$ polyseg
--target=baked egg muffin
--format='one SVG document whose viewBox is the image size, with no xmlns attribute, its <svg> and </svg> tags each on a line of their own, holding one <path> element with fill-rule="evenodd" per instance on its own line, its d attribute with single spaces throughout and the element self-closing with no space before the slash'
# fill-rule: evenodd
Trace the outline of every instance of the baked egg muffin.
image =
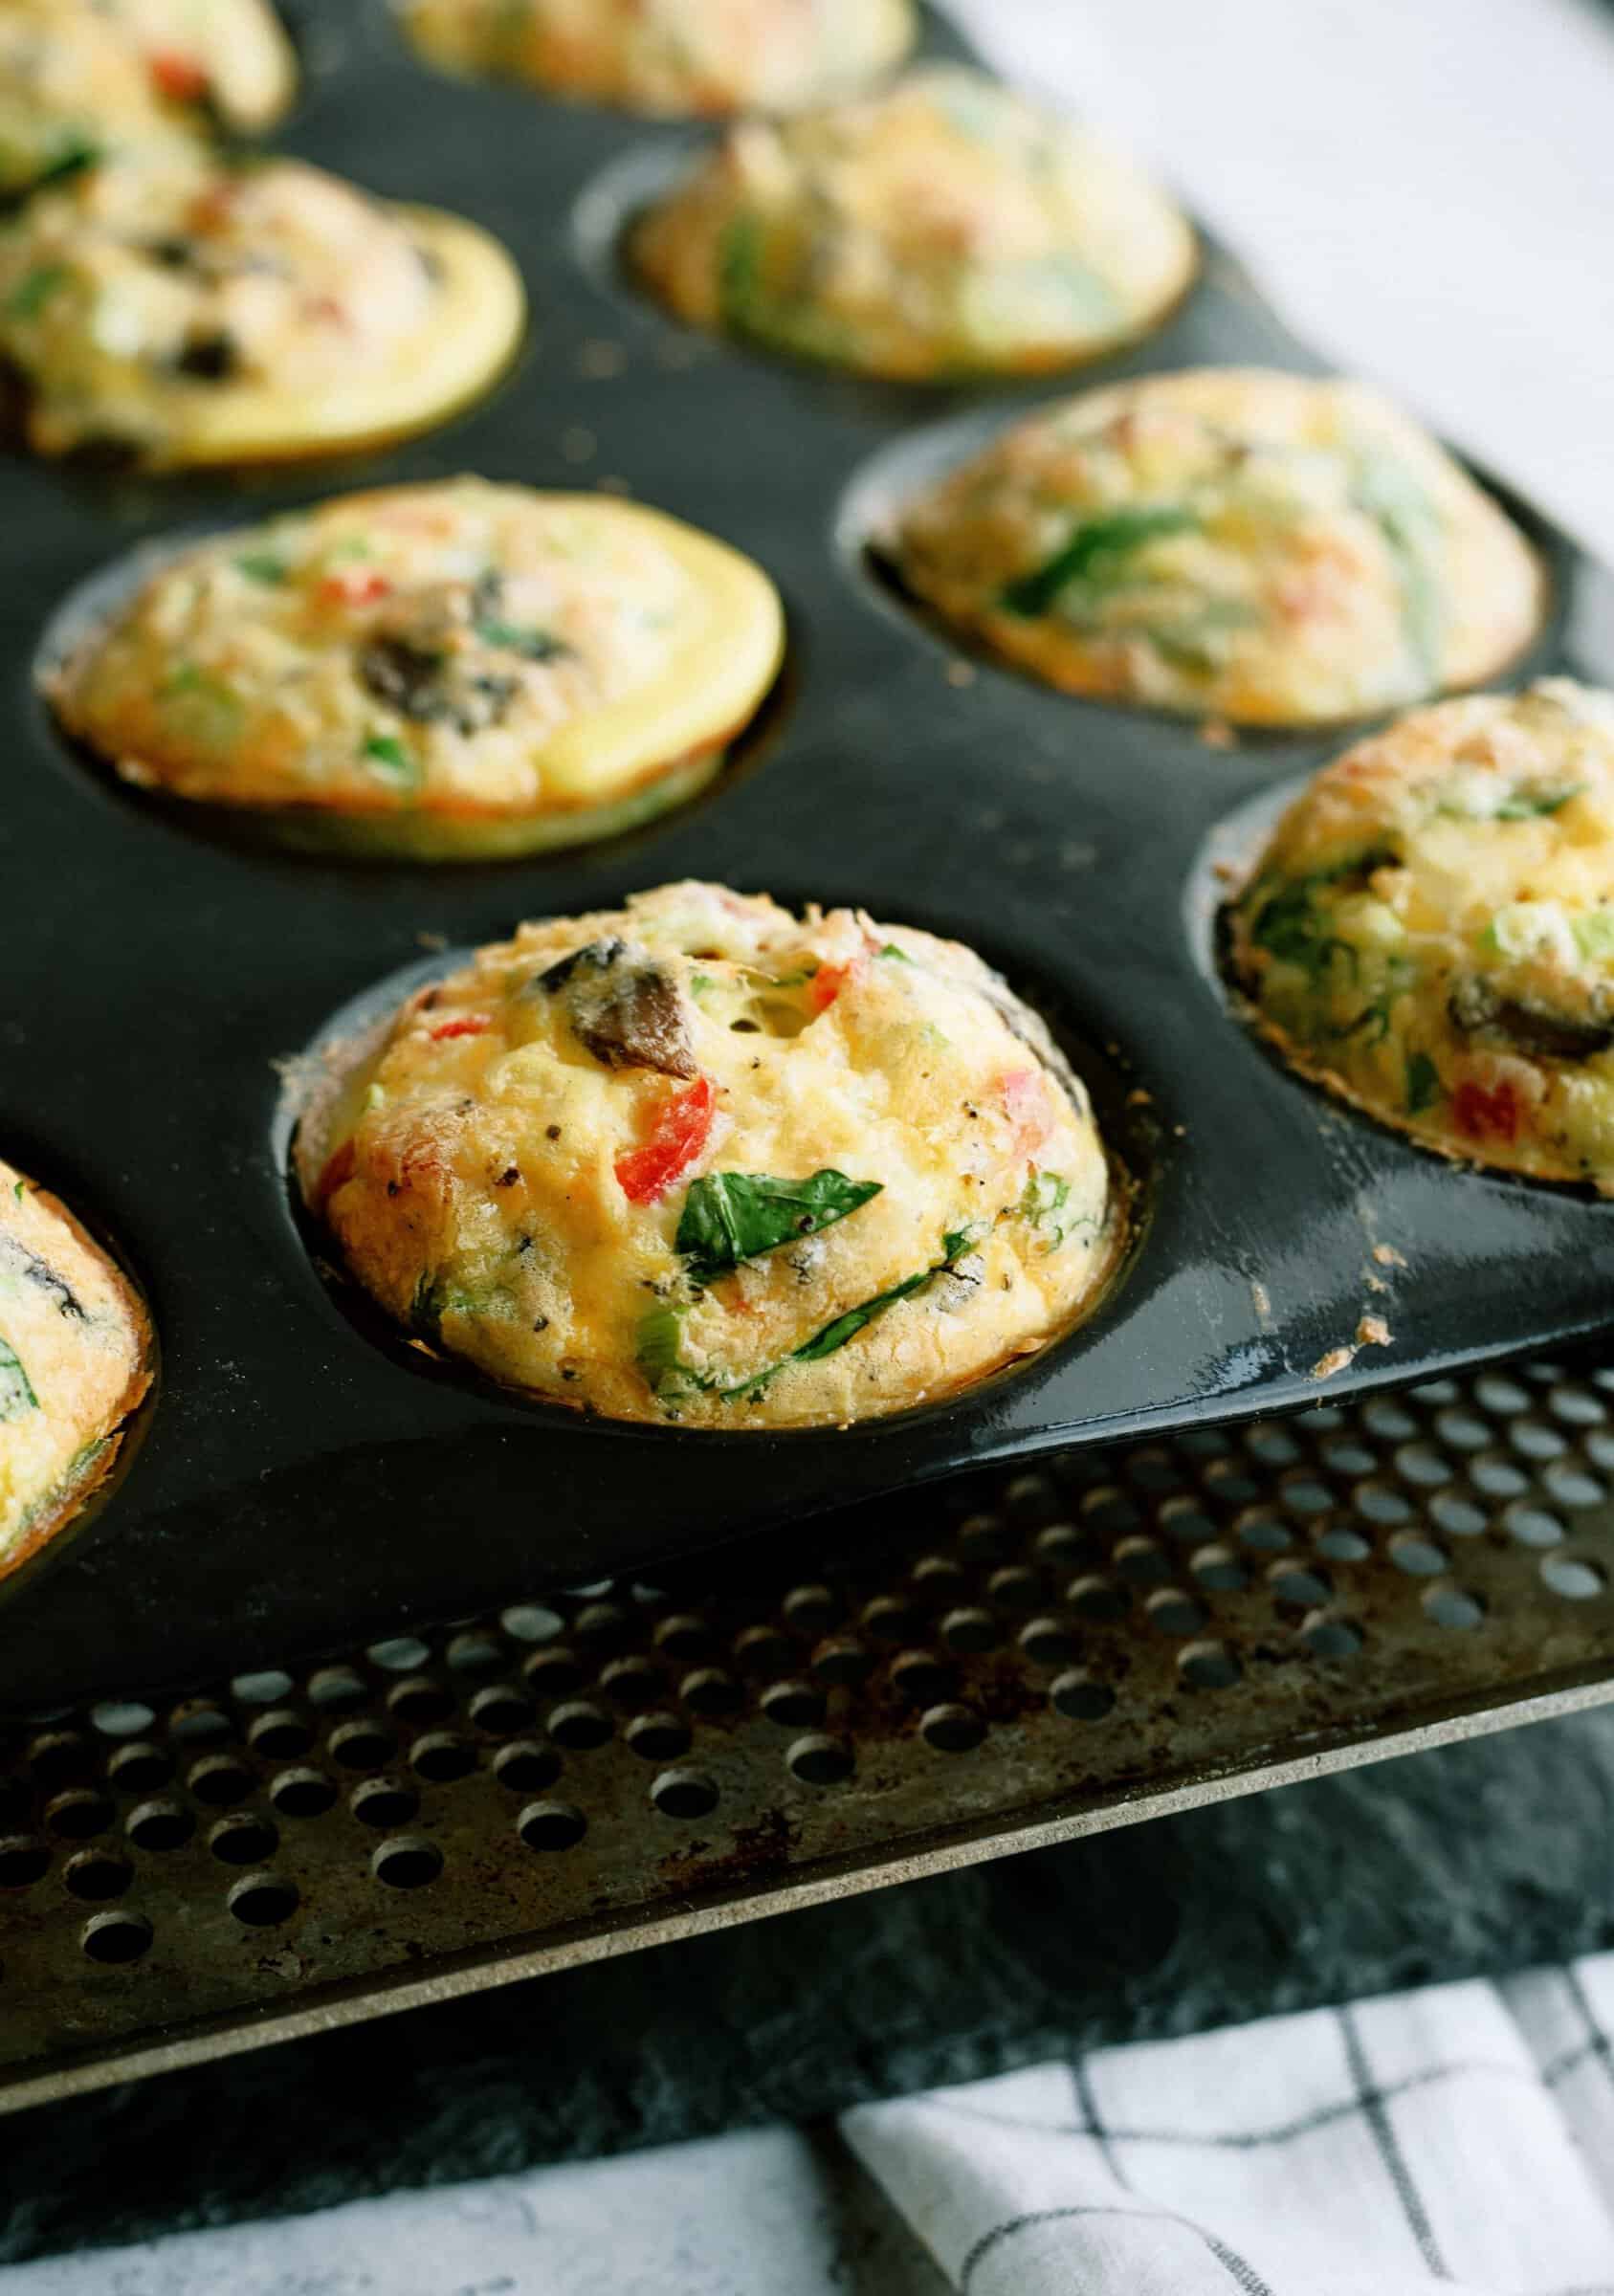
<svg viewBox="0 0 1614 2296">
<path fill-rule="evenodd" d="M 290 43 L 267 0 L 0 0 L 0 196 L 15 196 L 90 164 L 110 150 L 169 143 L 220 124 L 244 131 L 267 128 L 285 111 L 296 90 L 296 66 Z"/>
<path fill-rule="evenodd" d="M 150 1385 L 155 1342 L 145 1309 L 127 1279 L 63 1204 L 0 1159 L 0 1577 L 16 1568 L 77 1513 L 110 1471 L 122 1440 L 122 1430 Z"/>
<path fill-rule="evenodd" d="M 722 115 L 737 111 L 786 109 L 862 86 L 901 59 L 914 40 L 912 0 L 394 0 L 407 31 L 421 54 L 443 70 L 513 78 L 557 96 L 661 116 Z"/>
<path fill-rule="evenodd" d="M 191 547 L 163 565 L 126 605 L 45 675 L 60 721 L 130 781 L 189 801 L 247 810 L 294 839 L 429 857 L 518 852 L 610 834 L 686 799 L 711 779 L 773 684 L 784 651 L 783 608 L 771 583 L 747 558 L 667 516 L 611 497 L 557 494 L 468 478 L 349 496 Z"/>
<path fill-rule="evenodd" d="M 1089 1099 L 1043 1025 L 969 949 L 845 910 L 790 912 L 709 883 L 679 883 L 632 898 L 625 910 L 531 924 L 407 1002 L 370 1042 L 339 1049 L 298 1136 L 301 1182 L 360 1282 L 420 1340 L 529 1394 L 619 1419 L 710 1428 L 839 1424 L 945 1397 L 1056 1337 L 1093 1297 L 1114 1261 L 1121 1221 Z"/>
<path fill-rule="evenodd" d="M 1470 696 L 1417 711 L 1327 766 L 1286 812 L 1229 914 L 1231 964 L 1261 1027 L 1297 1068 L 1389 1124 L 1448 1155 L 1545 1179 L 1586 1182 L 1614 1195 L 1614 695 L 1553 677 L 1520 694 Z"/>
<path fill-rule="evenodd" d="M 740 122 L 682 186 L 642 217 L 631 237 L 631 258 L 651 289 L 683 320 L 882 377 L 933 382 L 979 372 L 1030 372 L 1075 364 L 1149 330 L 1184 290 L 1195 262 L 1194 235 L 1170 199 L 1127 161 L 1094 137 L 970 69 L 943 64 L 912 71 L 885 93 L 782 120 Z"/>
<path fill-rule="evenodd" d="M 1542 617 L 1545 583 L 1536 554 L 1496 505 L 1427 434 L 1374 392 L 1354 383 L 1252 369 L 1201 369 L 1145 377 L 1091 391 L 1025 420 L 908 503 L 886 547 L 905 585 L 948 622 L 1058 688 L 1100 698 L 1257 725 L 1321 724 L 1377 712 L 1492 676 L 1529 643 Z"/>
<path fill-rule="evenodd" d="M 45 455 L 110 442 L 153 467 L 295 457 L 376 443 L 429 428 L 487 388 L 514 354 L 525 314 L 520 276 L 501 247 L 471 223 L 432 210 L 386 205 L 336 177 L 293 159 L 229 163 L 182 150 L 119 156 L 41 191 L 0 230 L 0 346 L 24 386 L 28 441 Z"/>
</svg>

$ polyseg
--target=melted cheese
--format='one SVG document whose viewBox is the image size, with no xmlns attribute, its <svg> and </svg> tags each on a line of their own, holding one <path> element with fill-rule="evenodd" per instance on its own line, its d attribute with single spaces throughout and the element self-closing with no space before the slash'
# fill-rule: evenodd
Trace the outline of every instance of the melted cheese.
<svg viewBox="0 0 1614 2296">
<path fill-rule="evenodd" d="M 342 1067 L 330 1102 L 305 1121 L 298 1162 L 354 1272 L 399 1320 L 513 1386 L 616 1417 L 721 1428 L 844 1422 L 941 1396 L 1048 1342 L 1088 1303 L 1113 1262 L 1119 1225 L 1089 1101 L 1039 1024 L 966 949 L 844 911 L 797 919 L 766 900 L 691 883 L 636 897 L 626 912 L 532 925 L 406 1004 L 380 1044 Z M 697 1281 L 680 1233 L 700 1181 L 730 1173 L 800 1184 L 825 1173 L 874 1186 L 865 1202 L 820 1230 L 811 1219 L 726 1272 Z M 664 1183 L 647 1194 L 643 1161 L 678 1112 L 705 1106 L 690 1154 L 671 1155 Z M 613 1051 L 630 991 L 651 998 L 634 1042 L 662 1048 L 659 1067 Z"/>
<path fill-rule="evenodd" d="M 883 95 L 780 121 L 743 122 L 634 232 L 633 256 L 645 279 L 680 318 L 797 353 L 884 375 L 930 381 L 981 370 L 1033 371 L 1094 356 L 1149 328 L 1183 292 L 1194 265 L 1194 237 L 1175 205 L 1141 173 L 1095 139 L 972 71 L 946 65 L 913 72 Z"/>
<path fill-rule="evenodd" d="M 946 618 L 1051 683 L 1080 694 L 1254 723 L 1326 724 L 1491 676 L 1527 644 L 1540 621 L 1544 581 L 1533 551 L 1499 510 L 1426 433 L 1372 392 L 1352 384 L 1257 370 L 1201 370 L 1150 377 L 1091 392 L 1026 420 L 908 505 L 891 547 L 908 585 Z"/>
</svg>

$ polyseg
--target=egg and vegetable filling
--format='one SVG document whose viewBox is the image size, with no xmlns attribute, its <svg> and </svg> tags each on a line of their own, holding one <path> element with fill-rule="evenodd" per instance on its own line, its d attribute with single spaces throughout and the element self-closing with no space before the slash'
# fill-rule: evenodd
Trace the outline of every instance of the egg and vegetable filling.
<svg viewBox="0 0 1614 2296">
<path fill-rule="evenodd" d="M 525 312 L 520 278 L 501 248 L 471 224 L 428 210 L 389 207 L 309 165 L 283 159 L 231 164 L 181 150 L 108 159 L 40 192 L 0 230 L 0 351 L 22 378 L 29 442 L 43 454 L 111 443 L 155 466 L 240 460 L 335 451 L 425 429 L 485 388 L 514 353 Z"/>
<path fill-rule="evenodd" d="M 1499 509 L 1430 437 L 1362 386 L 1269 371 L 1203 369 L 1145 378 L 1089 392 L 1023 422 L 906 505 L 889 551 L 905 584 L 942 616 L 1022 667 L 1074 694 L 1255 724 L 1324 723 L 1380 711 L 1491 676 L 1528 644 L 1543 613 L 1543 576 L 1534 552 Z"/>
<path fill-rule="evenodd" d="M 783 609 L 770 582 L 746 559 L 669 517 L 610 497 L 554 494 L 467 479 L 351 496 L 212 540 L 171 562 L 49 677 L 53 701 L 66 728 L 109 759 L 126 779 L 189 800 L 268 812 L 427 850 L 517 850 L 605 833 L 683 799 L 718 770 L 729 740 L 751 719 L 778 672 L 784 642 Z"/>
<path fill-rule="evenodd" d="M 407 31 L 426 58 L 452 72 L 505 77 L 564 97 L 664 116 L 721 115 L 740 110 L 786 109 L 863 85 L 897 62 L 912 44 L 915 28 L 911 0 L 395 0 Z"/>
<path fill-rule="evenodd" d="M 144 1308 L 122 1274 L 58 1202 L 0 1159 L 0 1576 L 14 1568 L 76 1513 L 112 1468 L 121 1441 L 120 1429 L 150 1385 L 151 1334 Z"/>
<path fill-rule="evenodd" d="M 1261 1026 L 1299 1067 L 1388 1123 L 1452 1156 L 1614 1194 L 1614 695 L 1553 677 L 1517 695 L 1470 696 L 1416 712 L 1326 767 L 1286 813 L 1230 914 L 1232 962 Z"/>
<path fill-rule="evenodd" d="M 942 65 L 915 71 L 884 94 L 782 121 L 741 122 L 682 186 L 640 220 L 631 254 L 646 282 L 682 319 L 794 353 L 889 377 L 930 381 L 981 371 L 1030 371 L 1072 364 L 1146 331 L 1181 294 L 1194 267 L 1194 237 L 1175 206 L 1155 185 L 1099 141 L 971 70 Z"/>
<path fill-rule="evenodd" d="M 252 131 L 267 127 L 286 109 L 296 89 L 296 66 L 289 41 L 266 0 L 0 0 L 0 196 L 15 196 L 91 164 L 110 150 L 180 142 L 220 124 Z"/>
<path fill-rule="evenodd" d="M 530 1393 L 617 1418 L 709 1428 L 841 1424 L 947 1395 L 1055 1337 L 1092 1298 L 1113 1264 L 1121 1222 L 1087 1094 L 1039 1021 L 970 950 L 845 910 L 796 917 L 768 899 L 687 882 L 634 897 L 625 911 L 533 924 L 405 1004 L 378 1043 L 345 1058 L 298 1135 L 302 1182 L 362 1284 L 421 1339 Z"/>
</svg>

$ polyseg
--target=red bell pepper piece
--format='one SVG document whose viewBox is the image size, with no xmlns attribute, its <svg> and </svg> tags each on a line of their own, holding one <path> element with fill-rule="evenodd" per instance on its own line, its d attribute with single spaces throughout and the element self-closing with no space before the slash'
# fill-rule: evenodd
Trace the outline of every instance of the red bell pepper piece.
<svg viewBox="0 0 1614 2296">
<path fill-rule="evenodd" d="M 648 1132 L 642 1145 L 620 1156 L 613 1164 L 616 1179 L 630 1200 L 642 1204 L 657 1201 L 703 1154 L 712 1131 L 716 1108 L 716 1092 L 710 1077 L 701 1074 L 686 1091 L 659 1099 L 651 1114 Z"/>
<path fill-rule="evenodd" d="M 807 993 L 808 1001 L 815 1013 L 824 1011 L 837 1000 L 843 988 L 862 971 L 866 960 L 860 957 L 846 963 L 822 965 L 808 983 Z"/>
<path fill-rule="evenodd" d="M 159 51 L 151 55 L 149 62 L 150 77 L 159 95 L 172 101 L 194 102 L 206 97 L 210 87 L 209 76 L 203 67 L 193 59 L 177 51 Z"/>
<path fill-rule="evenodd" d="M 1491 1090 L 1472 1078 L 1460 1085 L 1452 1099 L 1453 1118 L 1459 1130 L 1471 1138 L 1492 1136 L 1511 1142 L 1516 1137 L 1522 1110 L 1515 1087 L 1506 1079 Z"/>
<path fill-rule="evenodd" d="M 1048 1136 L 1052 1125 L 1045 1080 L 1042 1071 L 1019 1070 L 1006 1073 L 1000 1084 L 1006 1111 L 1013 1129 L 1011 1157 L 1032 1157 Z"/>
<path fill-rule="evenodd" d="M 319 584 L 316 595 L 320 603 L 330 606 L 350 606 L 373 603 L 387 594 L 391 587 L 388 578 L 374 569 L 354 568 L 326 575 Z"/>
<path fill-rule="evenodd" d="M 429 1033 L 432 1042 L 477 1036 L 488 1031 L 493 1024 L 487 1016 L 474 1015 L 460 1016 L 447 1021 L 431 1028 Z"/>
</svg>

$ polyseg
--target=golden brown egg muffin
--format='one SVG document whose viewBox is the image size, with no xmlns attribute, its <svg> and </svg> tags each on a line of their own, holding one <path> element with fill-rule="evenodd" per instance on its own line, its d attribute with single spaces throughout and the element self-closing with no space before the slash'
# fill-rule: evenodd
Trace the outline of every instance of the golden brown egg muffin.
<svg viewBox="0 0 1614 2296">
<path fill-rule="evenodd" d="M 1415 712 L 1330 764 L 1288 809 L 1230 913 L 1232 963 L 1261 1027 L 1300 1069 L 1382 1120 L 1450 1156 L 1614 1193 L 1614 695 L 1554 677 L 1516 695 L 1470 696 Z"/>
<path fill-rule="evenodd" d="M 1490 677 L 1528 644 L 1543 612 L 1543 575 L 1534 552 L 1498 508 L 1429 436 L 1374 392 L 1352 383 L 1261 370 L 1202 369 L 1146 377 L 1089 392 L 1020 423 L 907 505 L 890 549 L 904 583 L 948 621 L 1052 684 L 1080 695 L 1254 724 L 1327 724 Z"/>
<path fill-rule="evenodd" d="M 0 350 L 23 380 L 29 442 L 43 454 L 112 440 L 154 467 L 294 457 L 371 444 L 429 428 L 487 388 L 514 354 L 525 314 L 521 282 L 502 248 L 472 224 L 432 210 L 386 205 L 316 167 L 282 159 L 230 165 L 197 154 L 163 152 L 109 160 L 36 195 L 0 232 Z"/>
<path fill-rule="evenodd" d="M 302 839 L 428 857 L 518 852 L 606 835 L 665 810 L 709 781 L 774 682 L 784 648 L 783 608 L 771 583 L 747 558 L 662 514 L 610 497 L 549 494 L 468 478 L 350 496 L 192 547 L 162 566 L 127 606 L 46 675 L 61 721 L 132 781 L 193 802 L 249 810 Z"/>
<path fill-rule="evenodd" d="M 898 61 L 912 44 L 915 29 L 911 0 L 395 0 L 407 31 L 424 56 L 447 71 L 509 77 L 560 96 L 661 116 L 721 115 L 737 111 L 786 109 L 862 86 Z"/>
<path fill-rule="evenodd" d="M 296 65 L 290 43 L 267 0 L 0 0 L 0 195 L 15 195 L 84 166 L 106 152 L 135 146 L 161 146 L 216 123 L 261 131 L 285 112 L 296 91 Z"/>
<path fill-rule="evenodd" d="M 109 1473 L 121 1446 L 122 1428 L 150 1385 L 155 1344 L 145 1309 L 128 1280 L 63 1205 L 0 1159 L 0 1577 L 16 1568 L 77 1512 Z"/>
<path fill-rule="evenodd" d="M 408 1001 L 374 1042 L 339 1053 L 327 1101 L 305 1117 L 298 1146 L 302 1181 L 362 1284 L 421 1338 L 531 1394 L 617 1418 L 712 1428 L 842 1424 L 948 1395 L 1056 1336 L 1090 1300 L 1112 1264 L 1120 1222 L 1088 1097 L 1041 1024 L 968 949 L 844 910 L 795 916 L 767 899 L 684 882 L 635 897 L 625 911 L 535 923 Z"/>
<path fill-rule="evenodd" d="M 1182 295 L 1195 265 L 1195 238 L 1177 208 L 1148 178 L 1096 139 L 970 69 L 943 64 L 913 71 L 883 94 L 776 121 L 748 121 L 733 128 L 681 187 L 643 216 L 631 238 L 632 258 L 649 286 L 683 320 L 796 354 L 887 377 L 934 382 L 977 372 L 1028 372 L 1072 364 L 1146 332 Z"/>
</svg>

